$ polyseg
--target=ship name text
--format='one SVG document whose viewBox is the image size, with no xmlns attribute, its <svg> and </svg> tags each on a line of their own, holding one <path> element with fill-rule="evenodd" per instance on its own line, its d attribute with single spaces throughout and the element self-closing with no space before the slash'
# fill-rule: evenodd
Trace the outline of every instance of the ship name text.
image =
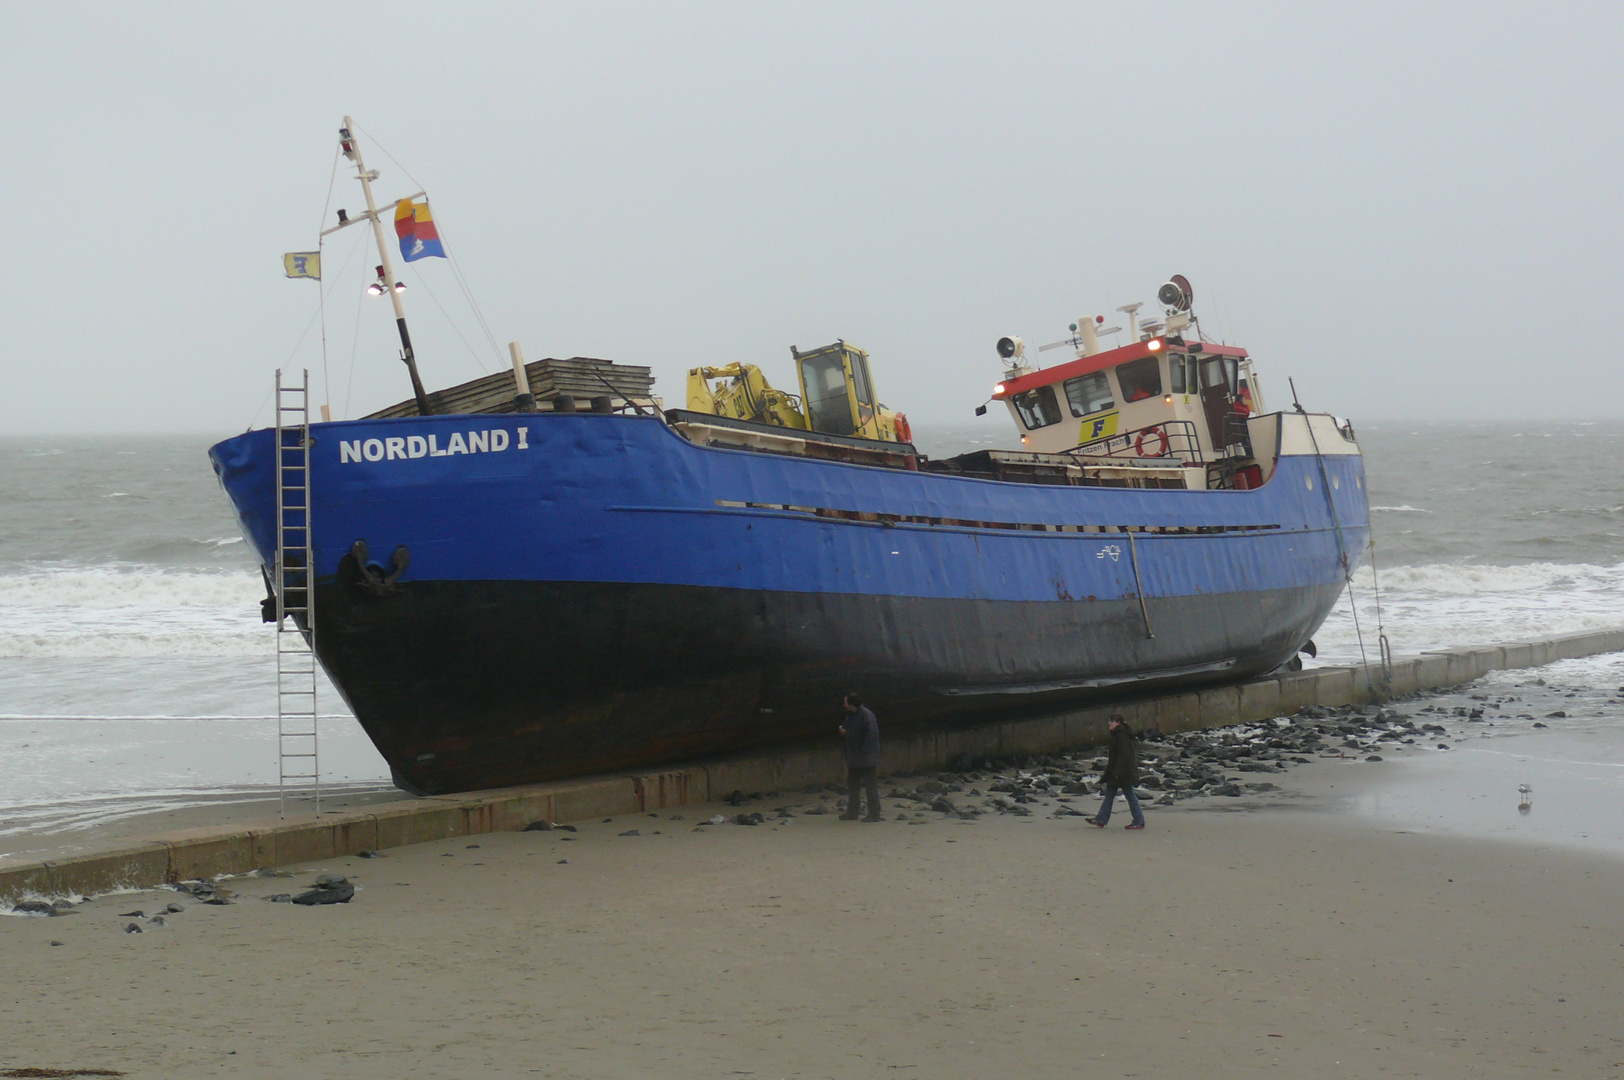
<svg viewBox="0 0 1624 1080">
<path fill-rule="evenodd" d="M 519 427 L 516 432 L 516 442 L 508 430 L 500 428 L 451 433 L 447 445 L 439 446 L 440 433 L 340 441 L 340 463 L 374 462 L 388 460 L 451 456 L 465 454 L 505 452 L 512 446 L 520 451 L 528 449 L 529 428 Z"/>
</svg>

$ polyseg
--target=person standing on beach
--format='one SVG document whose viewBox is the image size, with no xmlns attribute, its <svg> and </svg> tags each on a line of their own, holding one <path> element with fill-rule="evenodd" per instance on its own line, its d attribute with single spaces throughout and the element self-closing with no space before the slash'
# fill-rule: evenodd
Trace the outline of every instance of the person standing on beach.
<svg viewBox="0 0 1624 1080">
<path fill-rule="evenodd" d="M 848 772 L 848 791 L 847 808 L 840 820 L 855 820 L 859 818 L 860 792 L 867 791 L 868 813 L 862 820 L 869 822 L 881 821 L 877 774 L 880 757 L 879 732 L 876 718 L 855 692 L 848 692 L 843 699 L 842 706 L 847 718 L 838 730 L 844 739 L 844 749 Z"/>
<path fill-rule="evenodd" d="M 1129 830 L 1144 830 L 1145 820 L 1134 788 L 1139 779 L 1137 764 L 1136 736 L 1121 714 L 1112 714 L 1108 721 L 1110 734 L 1107 765 L 1103 775 L 1103 803 L 1095 817 L 1086 819 L 1089 824 L 1102 828 L 1108 823 L 1115 796 L 1119 791 L 1125 796 L 1133 820 L 1125 828 Z"/>
</svg>

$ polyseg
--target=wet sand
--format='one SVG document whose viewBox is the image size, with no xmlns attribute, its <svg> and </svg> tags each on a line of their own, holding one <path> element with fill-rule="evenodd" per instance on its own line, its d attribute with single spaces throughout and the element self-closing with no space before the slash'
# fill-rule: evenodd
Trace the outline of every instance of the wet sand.
<svg viewBox="0 0 1624 1080">
<path fill-rule="evenodd" d="M 1096 797 L 1045 792 L 995 813 L 990 790 L 972 821 L 926 810 L 926 801 L 888 800 L 883 824 L 839 822 L 827 791 L 577 824 L 577 830 L 467 837 L 289 869 L 293 876 L 232 878 L 235 903 L 215 907 L 167 889 L 93 899 L 60 918 L 0 918 L 0 957 L 11 992 L 0 1000 L 0 1068 L 107 1068 L 135 1077 L 347 1075 L 779 1077 L 1194 1076 L 1624 1076 L 1624 1029 L 1617 1021 L 1617 988 L 1624 983 L 1624 862 L 1614 795 L 1620 772 L 1613 694 L 1587 699 L 1543 682 L 1479 686 L 1395 705 L 1405 716 L 1444 723 L 1446 733 L 1405 741 L 1366 733 L 1278 771 L 1229 775 L 1268 789 L 1147 807 L 1148 830 L 1125 833 L 1125 806 L 1103 832 L 1059 811 L 1094 812 Z M 242 826 L 274 819 L 274 804 L 228 801 L 118 820 L 124 836 L 216 821 Z M 307 909 L 263 899 L 304 890 L 319 872 L 345 874 L 358 888 L 351 904 Z M 99 831 L 14 836 L 32 850 L 109 840 Z M 1532 806 L 1520 810 L 1514 782 L 1532 779 Z M 158 926 L 146 918 L 173 902 L 186 907 Z M 922 778 L 892 778 L 881 789 L 919 788 Z M 740 812 L 764 815 L 756 828 L 731 823 Z"/>
<path fill-rule="evenodd" d="M 0 919 L 0 955 L 10 992 L 0 999 L 0 1067 L 111 1068 L 135 1077 L 347 1075 L 780 1077 L 1195 1076 L 1611 1076 L 1624 1074 L 1624 1030 L 1617 1021 L 1617 989 L 1624 974 L 1624 863 L 1600 854 L 1400 831 L 1367 819 L 1304 810 L 1291 795 L 1152 808 L 1145 833 L 1092 829 L 1079 818 L 921 818 L 870 825 L 802 813 L 780 824 L 773 806 L 818 801 L 802 794 L 745 805 L 768 814 L 766 826 L 695 825 L 726 806 L 584 824 L 565 830 L 462 838 L 297 869 L 294 878 L 235 878 L 236 903 L 216 908 L 168 890 L 93 899 L 69 917 Z M 318 871 L 346 874 L 360 889 L 350 904 L 311 909 L 257 899 L 307 886 Z M 186 905 L 162 927 L 119 914 L 173 902 Z M 1336 766 L 1303 766 L 1305 781 Z"/>
<path fill-rule="evenodd" d="M 412 798 L 386 784 L 325 788 L 318 816 L 314 799 L 305 793 L 290 794 L 284 806 L 274 786 L 213 793 L 190 792 L 179 796 L 149 795 L 115 795 L 77 800 L 70 808 L 44 806 L 18 808 L 16 813 L 0 819 L 0 868 L 13 863 L 31 863 L 111 850 L 169 834 L 201 829 L 240 830 L 309 822 L 326 815 L 356 811 Z"/>
</svg>

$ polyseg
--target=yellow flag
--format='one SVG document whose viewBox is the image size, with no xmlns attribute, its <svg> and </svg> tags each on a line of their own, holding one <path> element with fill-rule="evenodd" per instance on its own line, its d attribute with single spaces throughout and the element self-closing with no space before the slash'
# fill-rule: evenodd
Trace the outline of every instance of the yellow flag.
<svg viewBox="0 0 1624 1080">
<path fill-rule="evenodd" d="M 284 254 L 284 264 L 287 278 L 307 278 L 320 280 L 320 252 L 295 252 Z"/>
</svg>

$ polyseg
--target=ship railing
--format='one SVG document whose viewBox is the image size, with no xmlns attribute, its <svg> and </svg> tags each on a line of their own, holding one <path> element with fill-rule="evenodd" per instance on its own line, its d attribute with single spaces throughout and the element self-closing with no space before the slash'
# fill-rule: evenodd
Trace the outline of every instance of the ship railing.
<svg viewBox="0 0 1624 1080">
<path fill-rule="evenodd" d="M 1084 443 L 1063 453 L 1078 458 L 1176 458 L 1188 465 L 1205 464 L 1196 424 L 1187 420 L 1171 420 L 1160 422 Z"/>
</svg>

